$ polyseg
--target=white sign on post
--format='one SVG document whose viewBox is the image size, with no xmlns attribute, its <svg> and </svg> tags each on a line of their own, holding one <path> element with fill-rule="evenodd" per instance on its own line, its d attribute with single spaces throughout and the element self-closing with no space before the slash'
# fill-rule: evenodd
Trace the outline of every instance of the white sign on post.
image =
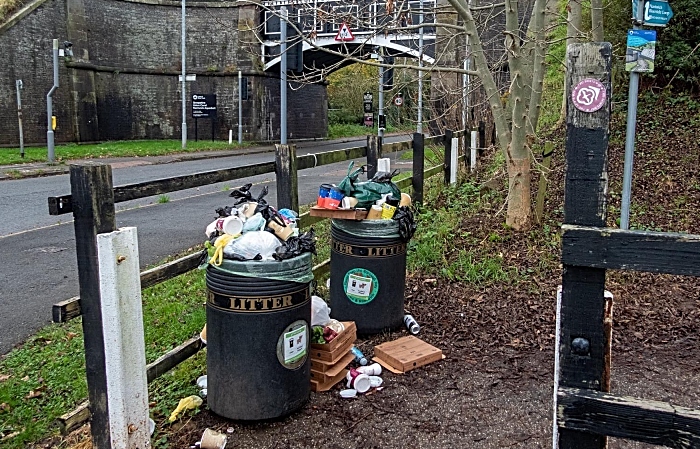
<svg viewBox="0 0 700 449">
<path fill-rule="evenodd" d="M 335 38 L 336 41 L 351 41 L 355 39 L 351 31 L 348 26 L 344 21 L 341 25 L 339 30 Z"/>
</svg>

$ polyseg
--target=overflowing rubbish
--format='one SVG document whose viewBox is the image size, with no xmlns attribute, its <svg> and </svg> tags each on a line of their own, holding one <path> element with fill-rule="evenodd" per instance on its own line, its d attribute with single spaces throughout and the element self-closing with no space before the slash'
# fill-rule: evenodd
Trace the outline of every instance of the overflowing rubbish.
<svg viewBox="0 0 700 449">
<path fill-rule="evenodd" d="M 169 418 L 169 422 L 173 422 L 177 420 L 180 414 L 188 410 L 192 410 L 197 408 L 202 405 L 203 401 L 201 397 L 194 395 L 187 397 L 180 400 L 177 407 L 172 412 Z"/>
<path fill-rule="evenodd" d="M 361 373 L 365 374 L 369 376 L 379 376 L 382 372 L 382 368 L 380 364 L 378 363 L 374 363 L 372 364 L 358 367 L 356 370 Z"/>
<path fill-rule="evenodd" d="M 413 335 L 417 335 L 420 331 L 420 327 L 412 315 L 408 314 L 407 313 L 404 317 L 404 323 L 406 326 L 409 332 Z"/>
<path fill-rule="evenodd" d="M 234 204 L 219 207 L 215 210 L 217 218 L 206 227 L 205 232 L 208 239 L 207 246 L 209 253 L 209 264 L 220 267 L 224 259 L 239 261 L 256 260 L 284 260 L 293 258 L 307 252 L 315 254 L 315 236 L 313 229 L 301 234 L 297 226 L 298 212 L 288 209 L 277 210 L 266 202 L 265 198 L 268 193 L 268 186 L 264 187 L 256 198 L 251 191 L 252 184 L 247 184 L 232 191 L 229 196 L 235 198 Z"/>
<path fill-rule="evenodd" d="M 361 373 L 353 368 L 348 372 L 346 376 L 347 382 L 347 387 L 355 389 L 358 393 L 362 394 L 367 392 L 371 387 L 370 379 L 368 375 Z"/>
</svg>

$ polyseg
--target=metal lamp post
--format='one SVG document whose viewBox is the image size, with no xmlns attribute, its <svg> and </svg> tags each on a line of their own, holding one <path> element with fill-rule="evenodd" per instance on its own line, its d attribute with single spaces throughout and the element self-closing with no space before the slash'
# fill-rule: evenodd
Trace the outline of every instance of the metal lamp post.
<svg viewBox="0 0 700 449">
<path fill-rule="evenodd" d="M 181 97 L 182 117 L 181 141 L 182 149 L 186 149 L 187 141 L 186 105 L 186 5 L 185 0 L 182 0 L 181 5 L 181 68 L 182 72 L 181 77 L 181 87 L 182 93 Z"/>
</svg>

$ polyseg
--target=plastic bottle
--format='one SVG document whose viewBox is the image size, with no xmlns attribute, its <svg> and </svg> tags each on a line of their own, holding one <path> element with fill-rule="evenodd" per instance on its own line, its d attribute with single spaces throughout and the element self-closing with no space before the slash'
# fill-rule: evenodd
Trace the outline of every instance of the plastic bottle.
<svg viewBox="0 0 700 449">
<path fill-rule="evenodd" d="M 404 322 L 409 332 L 413 335 L 417 335 L 420 331 L 420 327 L 414 318 L 410 314 L 406 314 L 404 317 Z"/>
<path fill-rule="evenodd" d="M 360 364 L 364 366 L 368 364 L 368 362 L 364 355 L 358 348 L 353 346 L 350 351 L 354 356 L 355 358 L 355 362 Z"/>
</svg>

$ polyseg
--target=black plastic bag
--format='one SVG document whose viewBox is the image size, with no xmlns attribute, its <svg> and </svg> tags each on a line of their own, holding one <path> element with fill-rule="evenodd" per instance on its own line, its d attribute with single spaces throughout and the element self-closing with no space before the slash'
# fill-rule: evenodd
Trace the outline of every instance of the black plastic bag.
<svg viewBox="0 0 700 449">
<path fill-rule="evenodd" d="M 397 221 L 399 226 L 399 234 L 402 241 L 407 242 L 412 238 L 417 228 L 412 209 L 407 206 L 399 206 L 394 215 L 393 220 Z"/>
<path fill-rule="evenodd" d="M 250 189 L 252 187 L 252 183 L 248 183 L 238 189 L 233 190 L 228 196 L 236 198 L 239 200 L 234 204 L 237 205 L 247 202 L 251 202 L 254 201 L 251 194 Z"/>
<path fill-rule="evenodd" d="M 216 214 L 217 212 L 217 217 L 215 218 L 225 218 L 231 216 L 232 210 L 233 212 L 233 207 L 229 206 L 223 206 L 225 207 L 220 207 L 215 210 Z"/>
<path fill-rule="evenodd" d="M 309 231 L 297 237 L 291 236 L 280 246 L 275 250 L 275 254 L 272 256 L 277 260 L 284 260 L 296 257 L 306 252 L 310 252 L 316 256 L 315 233 L 312 227 Z"/>
</svg>

